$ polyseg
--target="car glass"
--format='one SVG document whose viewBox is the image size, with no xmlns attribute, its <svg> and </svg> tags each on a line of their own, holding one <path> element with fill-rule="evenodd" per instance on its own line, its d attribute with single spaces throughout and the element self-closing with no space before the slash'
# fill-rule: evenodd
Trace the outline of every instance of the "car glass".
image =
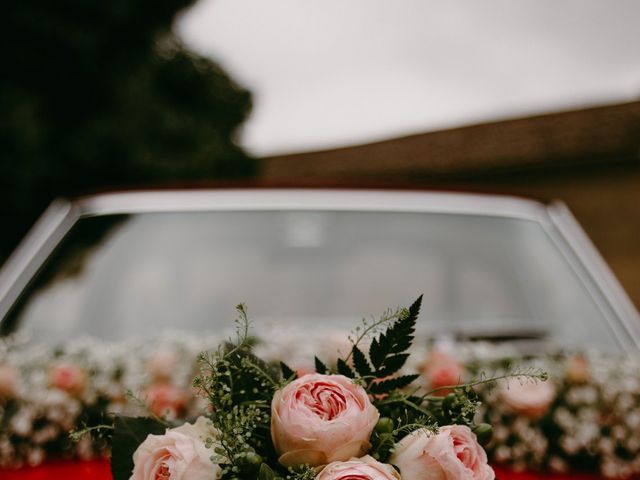
<svg viewBox="0 0 640 480">
<path fill-rule="evenodd" d="M 387 306 L 406 305 L 421 293 L 425 294 L 419 331 L 431 337 L 547 342 L 564 347 L 598 346 L 616 349 L 616 342 L 602 313 L 540 224 L 534 221 L 480 215 L 345 211 L 235 211 L 231 212 L 157 213 L 83 218 L 76 224 L 12 314 L 12 323 L 42 339 L 60 341 L 84 334 L 111 340 L 148 336 L 168 328 L 197 332 L 219 332 L 230 324 L 236 303 L 245 302 L 258 332 L 272 332 L 275 325 L 308 332 L 314 328 L 327 331 L 351 328 L 363 315 L 379 315 Z"/>
</svg>

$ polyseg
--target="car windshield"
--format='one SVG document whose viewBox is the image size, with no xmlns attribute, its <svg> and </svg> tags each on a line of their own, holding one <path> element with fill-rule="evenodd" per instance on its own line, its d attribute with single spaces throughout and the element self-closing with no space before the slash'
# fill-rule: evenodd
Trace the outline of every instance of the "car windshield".
<svg viewBox="0 0 640 480">
<path fill-rule="evenodd" d="M 62 341 L 74 336 L 87 335 L 112 340 L 146 336 L 171 328 L 197 333 L 226 331 L 235 315 L 235 304 L 245 302 L 256 329 L 268 335 L 274 325 L 287 325 L 309 331 L 317 329 L 349 329 L 365 315 L 377 316 L 388 307 L 407 305 L 420 294 L 425 294 L 419 330 L 429 336 L 474 339 L 533 339 L 568 348 L 590 346 L 616 348 L 616 341 L 605 318 L 542 226 L 534 221 L 502 217 L 456 214 L 343 211 L 255 211 L 152 213 L 87 217 L 78 221 L 13 311 L 10 323 L 48 341 Z"/>
</svg>

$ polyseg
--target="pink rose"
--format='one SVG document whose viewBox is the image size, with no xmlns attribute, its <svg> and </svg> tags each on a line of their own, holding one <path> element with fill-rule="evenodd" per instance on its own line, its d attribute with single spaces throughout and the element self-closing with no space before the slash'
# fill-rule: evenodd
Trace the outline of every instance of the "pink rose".
<svg viewBox="0 0 640 480">
<path fill-rule="evenodd" d="M 362 456 L 370 447 L 369 439 L 379 417 L 378 411 L 371 403 L 364 389 L 346 377 L 339 375 L 308 374 L 292 382 L 282 389 L 276 392 L 272 401 L 272 437 L 275 448 L 280 457 L 279 462 L 285 466 L 296 466 L 304 464 L 315 466 Z"/>
<path fill-rule="evenodd" d="M 0 364 L 0 400 L 3 399 L 13 398 L 17 393 L 17 387 L 19 380 L 18 372 L 13 366 L 6 364 Z"/>
<path fill-rule="evenodd" d="M 206 438 L 215 438 L 216 432 L 208 420 L 200 416 L 193 425 L 187 423 L 178 428 L 168 429 L 164 435 L 148 435 L 144 442 L 140 444 L 133 456 L 134 467 L 130 480 L 211 480 L 219 478 L 221 473 L 221 468 L 210 460 L 214 454 L 213 450 L 206 448 L 205 444 Z"/>
<path fill-rule="evenodd" d="M 166 416 L 174 418 L 181 414 L 185 409 L 187 405 L 187 395 L 183 390 L 174 385 L 166 383 L 158 383 L 150 386 L 144 391 L 143 396 L 149 409 L 157 416 Z"/>
<path fill-rule="evenodd" d="M 62 362 L 52 366 L 49 372 L 49 381 L 50 385 L 64 391 L 73 396 L 78 396 L 83 393 L 87 386 L 87 375 L 85 370 L 71 363 Z"/>
<path fill-rule="evenodd" d="M 359 459 L 354 458 L 348 461 L 342 462 L 333 462 L 324 467 L 320 473 L 316 476 L 316 480 L 400 480 L 400 476 L 396 470 L 390 465 L 378 462 L 370 456 L 366 456 Z"/>
<path fill-rule="evenodd" d="M 429 357 L 423 371 L 423 375 L 430 389 L 436 389 L 447 386 L 454 386 L 459 384 L 464 372 L 464 365 L 454 357 L 443 351 L 435 349 L 430 352 Z M 434 394 L 443 396 L 449 393 L 448 390 L 440 390 Z"/>
<path fill-rule="evenodd" d="M 578 354 L 572 356 L 567 359 L 566 368 L 566 377 L 569 382 L 576 383 L 584 383 L 588 382 L 591 376 L 590 372 L 589 363 L 587 359 L 584 355 Z"/>
<path fill-rule="evenodd" d="M 418 430 L 406 436 L 397 444 L 389 462 L 399 467 L 402 480 L 493 480 L 495 476 L 493 470 L 487 463 L 487 455 L 483 448 L 478 443 L 475 434 L 466 426 L 454 425 L 441 427 L 437 434 L 431 434 L 425 430 Z"/>
<path fill-rule="evenodd" d="M 148 372 L 155 381 L 168 381 L 171 377 L 177 366 L 178 360 L 176 354 L 170 351 L 160 351 L 152 355 L 148 360 L 146 364 Z"/>
<path fill-rule="evenodd" d="M 556 395 L 556 391 L 552 382 L 536 382 L 530 381 L 522 383 L 518 381 L 512 381 L 502 385 L 500 390 L 501 398 L 509 409 L 516 413 L 533 419 L 538 418 L 545 414 L 554 400 Z"/>
</svg>

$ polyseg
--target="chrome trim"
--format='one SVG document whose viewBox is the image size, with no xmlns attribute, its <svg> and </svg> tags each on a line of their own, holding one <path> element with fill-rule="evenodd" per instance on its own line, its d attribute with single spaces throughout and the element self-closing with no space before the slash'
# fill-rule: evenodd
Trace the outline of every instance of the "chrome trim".
<svg viewBox="0 0 640 480">
<path fill-rule="evenodd" d="M 53 202 L 45 211 L 5 263 L 0 270 L 0 325 L 4 318 L 29 282 L 41 267 L 49 255 L 77 219 L 78 215 L 72 203 L 59 199 Z"/>
<path fill-rule="evenodd" d="M 608 311 L 599 301 L 599 307 L 612 326 L 618 324 L 622 327 L 626 335 L 618 336 L 621 343 L 631 344 L 631 349 L 636 351 L 640 346 L 640 315 L 615 276 L 566 205 L 561 202 L 554 202 L 548 206 L 549 216 L 566 247 L 573 253 L 588 276 L 598 288 L 601 297 L 605 300 Z M 590 292 L 595 299 L 594 292 Z"/>
<path fill-rule="evenodd" d="M 347 191 L 343 190 L 255 189 L 228 190 L 147 191 L 107 194 L 83 198 L 77 202 L 83 215 L 97 215 L 127 213 L 195 211 L 218 210 L 273 210 L 284 209 L 307 210 L 316 209 L 378 211 L 435 212 L 507 217 L 539 221 L 547 218 L 545 206 L 535 201 L 515 197 L 472 194 L 417 192 L 394 192 L 378 190 Z"/>
</svg>

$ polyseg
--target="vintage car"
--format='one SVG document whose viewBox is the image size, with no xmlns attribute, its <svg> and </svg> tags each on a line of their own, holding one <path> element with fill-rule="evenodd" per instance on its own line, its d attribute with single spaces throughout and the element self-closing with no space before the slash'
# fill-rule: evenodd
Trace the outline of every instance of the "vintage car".
<svg viewBox="0 0 640 480">
<path fill-rule="evenodd" d="M 640 318 L 633 304 L 564 204 L 560 202 L 544 203 L 521 198 L 466 194 L 360 190 L 225 189 L 212 190 L 136 191 L 104 194 L 54 202 L 0 271 L 0 333 L 5 334 L 28 332 L 33 341 L 54 345 L 87 336 L 109 342 L 129 341 L 171 331 L 220 334 L 228 331 L 236 303 L 246 302 L 258 337 L 270 338 L 285 335 L 292 342 L 348 330 L 364 315 L 377 315 L 386 308 L 405 304 L 424 293 L 424 305 L 419 332 L 421 337 L 446 344 L 468 342 L 508 346 L 525 356 L 548 349 L 563 351 L 637 352 L 640 345 Z M 85 462 L 81 467 L 55 465 L 41 468 L 89 468 Z M 108 477 L 108 470 L 92 464 L 93 469 Z"/>
</svg>

